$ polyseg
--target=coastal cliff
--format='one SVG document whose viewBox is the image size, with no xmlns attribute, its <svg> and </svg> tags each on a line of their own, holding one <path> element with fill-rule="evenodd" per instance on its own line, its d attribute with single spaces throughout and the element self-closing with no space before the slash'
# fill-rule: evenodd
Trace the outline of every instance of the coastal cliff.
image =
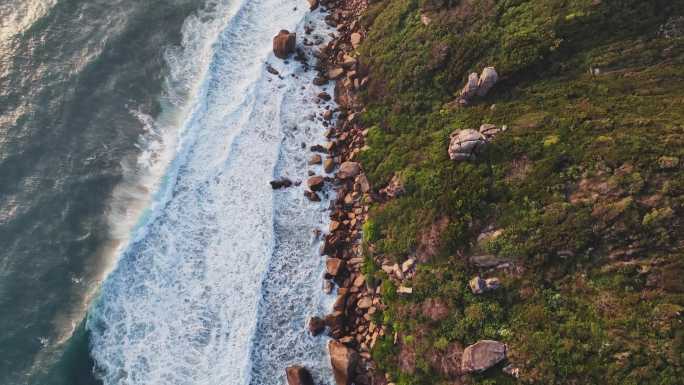
<svg viewBox="0 0 684 385">
<path fill-rule="evenodd" d="M 310 321 L 311 333 L 329 333 L 331 360 L 337 384 L 678 384 L 683 376 L 684 229 L 684 5 L 674 1 L 477 1 L 322 1 L 327 23 L 337 29 L 334 39 L 317 50 L 318 83 L 336 82 L 334 97 L 340 108 L 321 112 L 329 123 L 328 142 L 317 147 L 311 161 L 336 171 L 335 178 L 311 176 L 308 195 L 313 200 L 324 183 L 337 190 L 324 247 L 328 288 L 337 287 L 337 299 L 330 314 Z"/>
</svg>

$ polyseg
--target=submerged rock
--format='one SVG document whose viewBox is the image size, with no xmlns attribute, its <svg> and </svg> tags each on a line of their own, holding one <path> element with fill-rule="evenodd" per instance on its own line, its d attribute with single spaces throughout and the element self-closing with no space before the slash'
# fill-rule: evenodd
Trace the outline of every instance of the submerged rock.
<svg viewBox="0 0 684 385">
<path fill-rule="evenodd" d="M 290 179 L 286 178 L 279 178 L 281 179 L 274 180 L 269 182 L 273 190 L 278 189 L 291 187 L 293 183 Z"/>
<path fill-rule="evenodd" d="M 506 358 L 506 345 L 500 342 L 491 340 L 481 340 L 476 343 L 467 347 L 464 351 L 462 357 L 462 371 L 467 373 L 474 372 L 481 372 L 488 369 L 502 361 Z"/>
</svg>

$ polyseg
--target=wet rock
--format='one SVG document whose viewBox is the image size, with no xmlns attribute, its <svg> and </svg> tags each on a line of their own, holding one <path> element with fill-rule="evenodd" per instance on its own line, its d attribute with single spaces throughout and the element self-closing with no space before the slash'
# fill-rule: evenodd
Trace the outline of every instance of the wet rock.
<svg viewBox="0 0 684 385">
<path fill-rule="evenodd" d="M 316 202 L 320 202 L 321 200 L 317 193 L 313 191 L 305 190 L 304 193 L 305 197 L 309 199 L 309 201 Z"/>
<path fill-rule="evenodd" d="M 312 176 L 307 180 L 307 184 L 309 188 L 313 191 L 320 191 L 324 187 L 325 181 L 323 177 L 321 176 Z"/>
<path fill-rule="evenodd" d="M 333 116 L 333 114 L 332 110 L 327 110 L 322 114 L 323 119 L 327 120 L 331 120 Z"/>
<path fill-rule="evenodd" d="M 341 179 L 345 179 L 352 178 L 356 177 L 359 173 L 361 169 L 359 163 L 355 162 L 347 161 L 348 162 L 343 162 L 340 166 L 337 176 Z"/>
<path fill-rule="evenodd" d="M 286 368 L 286 373 L 288 385 L 314 385 L 313 379 L 311 375 L 307 369 L 301 366 L 295 365 Z"/>
<path fill-rule="evenodd" d="M 323 164 L 324 168 L 324 170 L 326 173 L 330 173 L 334 170 L 335 166 L 335 164 L 334 159 L 330 158 L 326 158 Z"/>
<path fill-rule="evenodd" d="M 308 8 L 312 11 L 318 8 L 319 4 L 319 0 L 308 0 L 310 7 Z"/>
<path fill-rule="evenodd" d="M 324 101 L 330 101 L 331 99 L 331 95 L 326 92 L 321 92 L 316 96 L 320 99 Z"/>
<path fill-rule="evenodd" d="M 308 162 L 309 165 L 317 165 L 322 163 L 322 159 L 321 155 L 317 154 L 313 154 L 315 155 L 312 155 Z"/>
<path fill-rule="evenodd" d="M 335 381 L 337 385 L 351 385 L 353 373 L 355 372 L 358 361 L 358 354 L 352 349 L 337 341 L 331 340 L 328 345 L 328 348 Z"/>
<path fill-rule="evenodd" d="M 328 81 L 326 78 L 322 77 L 317 77 L 313 79 L 313 84 L 317 86 L 321 86 L 325 85 Z"/>
<path fill-rule="evenodd" d="M 291 53 L 295 52 L 296 44 L 296 33 L 291 33 L 286 30 L 281 30 L 273 39 L 273 50 L 276 57 L 283 59 L 287 58 Z"/>
<path fill-rule="evenodd" d="M 308 323 L 308 329 L 312 336 L 316 336 L 321 334 L 325 329 L 326 323 L 325 325 L 325 320 L 319 317 L 313 316 L 315 317 L 311 317 Z"/>
<path fill-rule="evenodd" d="M 506 358 L 506 345 L 500 342 L 491 340 L 481 340 L 476 343 L 465 348 L 462 358 L 462 371 L 467 373 L 474 372 L 482 372 L 497 364 Z"/>
<path fill-rule="evenodd" d="M 337 258 L 328 258 L 326 261 L 326 272 L 334 277 L 338 276 L 342 274 L 346 266 L 345 261 Z"/>
<path fill-rule="evenodd" d="M 310 149 L 313 152 L 327 153 L 328 151 L 325 147 L 319 144 L 318 144 L 311 146 Z"/>
<path fill-rule="evenodd" d="M 291 187 L 293 183 L 290 179 L 286 178 L 279 178 L 281 179 L 274 180 L 269 182 L 273 190 Z"/>
<path fill-rule="evenodd" d="M 448 149 L 448 153 L 451 160 L 460 161 L 474 159 L 477 155 L 486 145 L 486 137 L 477 131 L 470 129 L 464 129 L 452 133 L 450 137 L 450 144 Z"/>
<path fill-rule="evenodd" d="M 269 64 L 267 64 L 266 69 L 268 72 L 274 75 L 279 75 L 279 71 L 278 71 L 273 67 Z"/>
</svg>

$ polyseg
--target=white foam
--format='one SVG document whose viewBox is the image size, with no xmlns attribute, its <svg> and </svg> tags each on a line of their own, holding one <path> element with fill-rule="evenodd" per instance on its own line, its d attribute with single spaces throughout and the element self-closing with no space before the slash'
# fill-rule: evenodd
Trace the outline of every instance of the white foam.
<svg viewBox="0 0 684 385">
<path fill-rule="evenodd" d="M 321 136 L 322 127 L 305 119 L 312 107 L 310 102 L 292 103 L 293 97 L 308 96 L 299 87 L 310 82 L 310 74 L 297 79 L 278 80 L 264 71 L 264 59 L 271 57 L 271 37 L 281 28 L 293 29 L 303 18 L 307 8 L 303 2 L 290 0 L 253 0 L 241 4 L 214 40 L 199 17 L 186 21 L 184 43 L 189 51 L 212 52 L 204 62 L 209 70 L 197 72 L 185 51 L 168 55 L 173 70 L 168 82 L 170 89 L 168 101 L 180 119 L 161 118 L 154 122 L 141 115 L 153 134 L 148 144 L 153 153 L 137 158 L 143 164 L 156 165 L 157 154 L 174 154 L 170 167 L 160 166 L 166 173 L 146 189 L 157 191 L 131 242 L 122 250 L 115 269 L 108 275 L 86 325 L 92 333 L 92 355 L 105 384 L 182 384 L 215 385 L 282 382 L 282 365 L 270 365 L 251 349 L 264 339 L 262 333 L 255 334 L 259 314 L 265 320 L 262 300 L 262 282 L 274 269 L 271 259 L 278 239 L 274 262 L 285 255 L 302 261 L 288 268 L 296 285 L 285 282 L 277 288 L 292 295 L 291 290 L 305 290 L 307 295 L 293 320 L 321 308 L 320 277 L 322 258 L 314 259 L 316 244 L 306 235 L 313 225 L 324 223 L 322 207 L 305 203 L 301 188 L 274 195 L 269 185 L 284 144 L 288 156 L 293 155 L 292 143 Z M 295 163 L 280 160 L 279 170 L 305 176 L 305 154 L 301 154 Z M 169 122 L 181 122 L 177 144 L 169 147 L 165 138 Z M 311 362 L 313 353 L 322 351 L 324 340 L 306 343 L 314 347 L 303 360 Z M 301 122 L 302 134 L 290 135 L 282 127 Z M 281 198 L 296 204 L 290 208 L 293 220 L 287 222 Z M 295 325 L 282 337 L 302 336 L 303 325 Z M 254 367 L 280 372 L 254 374 L 251 360 L 258 360 Z M 201 84 L 188 104 L 182 96 L 194 94 L 189 84 Z M 323 355 L 318 354 L 318 374 L 326 371 Z M 277 239 L 273 227 L 293 231 Z M 303 238 L 310 247 L 306 251 L 283 244 L 300 245 Z M 286 75 L 298 66 L 278 64 Z M 287 103 L 292 110 L 283 115 L 282 106 Z M 125 222 L 130 216 L 115 214 Z M 201 78 L 201 82 L 184 80 Z"/>
</svg>

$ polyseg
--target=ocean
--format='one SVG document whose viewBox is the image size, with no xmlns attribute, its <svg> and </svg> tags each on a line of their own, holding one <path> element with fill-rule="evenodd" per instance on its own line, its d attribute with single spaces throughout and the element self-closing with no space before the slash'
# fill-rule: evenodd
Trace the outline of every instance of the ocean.
<svg viewBox="0 0 684 385">
<path fill-rule="evenodd" d="M 324 259 L 317 254 L 321 241 L 313 230 L 327 228 L 327 199 L 315 204 L 303 197 L 304 185 L 273 191 L 268 182 L 277 177 L 306 180 L 310 145 L 324 141 L 313 76 L 301 63 L 276 59 L 271 51 L 272 37 L 283 27 L 304 36 L 304 25 L 313 26 L 320 41 L 330 32 L 319 11 L 309 13 L 307 1 L 283 0 L 190 1 L 186 0 L 0 0 L 0 385 L 186 384 L 283 384 L 286 365 L 305 364 L 321 384 L 332 383 L 324 338 L 311 338 L 305 327 L 308 316 L 325 313 L 333 298 L 321 292 Z M 268 62 L 281 73 L 278 77 L 265 70 Z"/>
</svg>

